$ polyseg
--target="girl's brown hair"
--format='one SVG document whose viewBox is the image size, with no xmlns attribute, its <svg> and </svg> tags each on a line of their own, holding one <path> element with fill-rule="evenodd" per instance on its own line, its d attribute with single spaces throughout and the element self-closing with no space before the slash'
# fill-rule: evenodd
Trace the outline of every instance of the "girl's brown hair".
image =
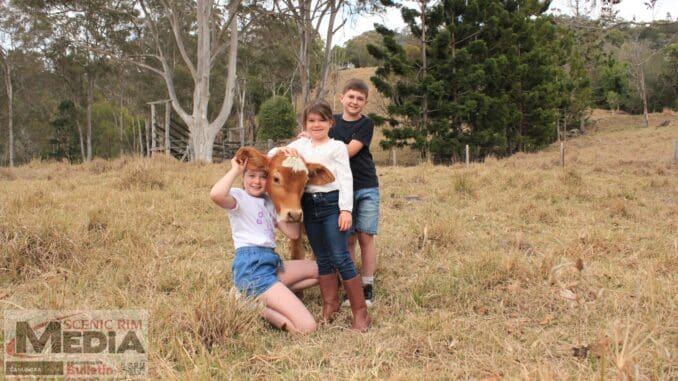
<svg viewBox="0 0 678 381">
<path fill-rule="evenodd" d="M 305 130 L 306 126 L 306 122 L 309 115 L 313 113 L 317 114 L 321 116 L 326 120 L 328 120 L 334 123 L 333 113 L 331 107 L 327 101 L 321 100 L 317 100 L 308 104 L 305 108 L 302 115 L 302 125 Z"/>
<path fill-rule="evenodd" d="M 243 175 L 248 171 L 252 171 L 254 172 L 259 171 L 263 171 L 268 176 L 268 170 L 267 163 L 264 156 L 256 156 L 248 159 L 246 167 Z"/>
</svg>

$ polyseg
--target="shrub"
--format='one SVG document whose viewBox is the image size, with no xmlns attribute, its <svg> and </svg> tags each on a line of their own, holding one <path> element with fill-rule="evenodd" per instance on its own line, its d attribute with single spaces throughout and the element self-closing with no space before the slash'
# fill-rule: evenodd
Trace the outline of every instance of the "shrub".
<svg viewBox="0 0 678 381">
<path fill-rule="evenodd" d="M 268 140 L 266 139 L 278 140 L 290 138 L 295 135 L 296 117 L 290 100 L 281 96 L 275 96 L 265 101 L 262 105 L 258 116 L 259 128 L 257 134 L 257 140 Z"/>
</svg>

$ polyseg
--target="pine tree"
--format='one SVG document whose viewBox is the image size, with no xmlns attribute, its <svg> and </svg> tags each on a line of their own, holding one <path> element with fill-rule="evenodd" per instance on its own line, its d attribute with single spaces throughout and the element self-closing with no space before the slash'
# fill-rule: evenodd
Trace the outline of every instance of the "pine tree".
<svg viewBox="0 0 678 381">
<path fill-rule="evenodd" d="M 52 129 L 52 133 L 49 139 L 51 149 L 47 154 L 48 158 L 60 160 L 65 158 L 71 161 L 78 161 L 81 159 L 79 149 L 79 139 L 77 127 L 77 113 L 75 105 L 71 100 L 64 100 L 59 104 L 56 116 L 49 122 Z"/>
<path fill-rule="evenodd" d="M 531 0 L 444 0 L 437 4 L 415 10 L 404 8 L 402 14 L 413 36 L 423 36 L 421 58 L 409 58 L 402 47 L 396 43 L 395 34 L 383 26 L 376 28 L 383 38 L 383 47 L 369 46 L 370 53 L 380 60 L 381 64 L 372 80 L 379 91 L 391 101 L 386 118 L 375 117 L 376 121 L 388 121 L 391 126 L 384 131 L 383 148 L 408 146 L 421 152 L 424 157 L 429 149 L 436 161 L 454 160 L 462 155 L 464 144 L 473 146 L 475 155 L 510 154 L 519 150 L 534 150 L 554 140 L 556 111 L 564 96 L 556 80 L 562 73 L 557 54 L 560 48 L 555 26 L 550 17 L 543 15 L 549 4 Z"/>
</svg>

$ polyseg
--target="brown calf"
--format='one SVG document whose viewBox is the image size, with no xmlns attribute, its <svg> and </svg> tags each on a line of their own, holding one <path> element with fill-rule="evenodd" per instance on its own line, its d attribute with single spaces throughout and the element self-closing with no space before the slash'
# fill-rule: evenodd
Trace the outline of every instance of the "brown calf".
<svg viewBox="0 0 678 381">
<path fill-rule="evenodd" d="M 286 156 L 283 152 L 278 152 L 270 158 L 252 147 L 242 147 L 236 153 L 236 157 L 241 160 L 246 159 L 257 166 L 266 168 L 268 175 L 266 190 L 274 205 L 278 216 L 278 221 L 295 222 L 303 222 L 303 214 L 301 206 L 301 200 L 306 184 L 321 185 L 332 183 L 336 179 L 331 172 L 321 164 L 307 163 L 300 157 Z M 304 259 L 304 253 L 301 238 L 294 240 L 290 240 L 290 255 L 292 259 Z"/>
</svg>

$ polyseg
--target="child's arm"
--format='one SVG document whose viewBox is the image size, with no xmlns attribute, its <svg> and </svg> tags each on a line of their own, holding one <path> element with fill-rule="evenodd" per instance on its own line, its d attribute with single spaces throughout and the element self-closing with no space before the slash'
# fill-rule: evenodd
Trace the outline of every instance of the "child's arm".
<svg viewBox="0 0 678 381">
<path fill-rule="evenodd" d="M 296 222 L 277 221 L 277 226 L 284 235 L 290 239 L 294 240 L 300 238 L 301 224 L 302 223 Z"/>
<path fill-rule="evenodd" d="M 231 168 L 212 188 L 210 192 L 210 197 L 214 203 L 225 209 L 234 209 L 237 203 L 235 199 L 231 196 L 229 192 L 236 178 L 240 176 L 243 173 L 247 163 L 247 160 L 241 163 L 235 156 L 231 161 Z"/>
<path fill-rule="evenodd" d="M 354 157 L 364 146 L 364 144 L 356 139 L 352 139 L 346 146 L 348 151 L 348 154 L 350 158 Z"/>
<path fill-rule="evenodd" d="M 350 158 L 354 157 L 364 146 L 369 145 L 373 137 L 374 125 L 373 121 L 371 119 L 367 119 L 361 125 L 361 126 L 348 144 L 346 144 L 348 152 Z"/>
</svg>

